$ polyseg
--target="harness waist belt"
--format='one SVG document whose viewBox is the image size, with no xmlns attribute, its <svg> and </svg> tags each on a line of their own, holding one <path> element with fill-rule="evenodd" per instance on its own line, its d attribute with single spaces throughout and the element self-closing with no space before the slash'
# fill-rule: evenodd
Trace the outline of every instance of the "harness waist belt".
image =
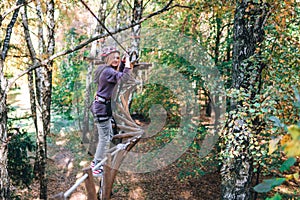
<svg viewBox="0 0 300 200">
<path fill-rule="evenodd" d="M 100 102 L 105 103 L 110 102 L 110 100 L 106 100 L 105 98 L 99 96 L 95 96 L 95 100 Z"/>
<path fill-rule="evenodd" d="M 107 121 L 109 118 L 108 116 L 96 115 L 96 120 L 99 122 Z"/>
</svg>

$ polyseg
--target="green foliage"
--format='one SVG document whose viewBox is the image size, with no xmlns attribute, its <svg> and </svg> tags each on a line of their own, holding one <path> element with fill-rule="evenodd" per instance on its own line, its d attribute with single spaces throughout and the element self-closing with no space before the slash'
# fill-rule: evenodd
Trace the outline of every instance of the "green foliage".
<svg viewBox="0 0 300 200">
<path fill-rule="evenodd" d="M 14 185 L 17 185 L 22 187 L 27 186 L 28 188 L 33 179 L 33 165 L 31 162 L 30 158 L 31 158 L 28 153 L 33 151 L 35 150 L 34 141 L 33 141 L 28 133 L 23 131 L 19 131 L 17 128 L 17 133 L 14 135 L 11 134 L 11 139 L 8 145 L 8 172 L 11 179 Z"/>
<path fill-rule="evenodd" d="M 254 187 L 254 189 L 255 191 L 260 193 L 272 191 L 271 190 L 275 187 L 280 185 L 287 179 L 283 178 L 275 178 L 271 179 L 263 180 L 263 183 L 261 183 Z"/>
<path fill-rule="evenodd" d="M 280 196 L 277 192 L 275 195 L 276 196 L 274 196 L 270 198 L 266 198 L 266 200 L 281 200 L 282 199 L 281 194 Z"/>
<path fill-rule="evenodd" d="M 281 171 L 279 172 L 283 172 L 290 169 L 290 167 L 294 165 L 296 161 L 296 158 L 292 157 L 291 157 L 287 159 L 281 166 L 279 170 Z"/>
<path fill-rule="evenodd" d="M 172 124 L 176 126 L 180 121 L 180 117 L 178 109 L 179 109 L 179 105 L 176 101 L 176 95 L 175 95 L 167 88 L 161 85 L 155 84 L 149 84 L 144 86 L 143 92 L 140 94 L 135 94 L 137 95 L 133 98 L 133 102 L 130 109 L 131 109 L 131 113 L 137 113 L 142 115 L 148 119 L 149 121 L 149 109 L 150 109 L 152 105 L 157 104 L 162 105 L 167 112 L 167 120 L 166 124 Z"/>
<path fill-rule="evenodd" d="M 181 116 L 179 111 L 181 103 L 185 103 L 186 99 L 182 99 L 177 98 L 185 89 L 183 84 L 180 83 L 168 74 L 158 74 L 159 78 L 166 81 L 173 82 L 173 91 L 163 85 L 157 84 L 152 84 L 152 83 L 144 85 L 143 91 L 139 94 L 135 94 L 133 101 L 131 105 L 131 113 L 141 114 L 149 119 L 148 111 L 153 104 L 160 104 L 166 109 L 168 117 L 168 123 L 178 126 Z M 154 70 L 158 70 L 162 69 L 167 66 L 171 69 L 183 75 L 184 79 L 191 83 L 195 83 L 194 92 L 197 93 L 200 87 L 204 89 L 204 83 L 202 79 L 201 75 L 191 63 L 187 60 L 173 52 L 162 50 L 159 51 L 155 49 L 143 49 L 143 54 L 146 54 L 146 58 L 149 62 L 154 61 L 157 67 L 151 71 L 155 74 Z M 188 96 L 183 98 L 189 98 Z"/>
<path fill-rule="evenodd" d="M 270 191 L 276 187 L 277 186 L 279 186 L 287 180 L 287 178 L 273 178 L 271 179 L 263 180 L 263 182 L 259 184 L 254 187 L 254 190 L 259 193 L 266 193 Z M 289 170 L 291 166 L 292 166 L 295 164 L 296 160 L 295 158 L 289 158 L 282 164 L 280 168 L 280 172 L 283 172 Z M 273 197 L 269 199 L 276 199 L 280 198 L 281 200 L 281 195 L 277 194 Z"/>
<path fill-rule="evenodd" d="M 297 109 L 293 106 L 294 98 L 292 88 L 299 87 L 299 46 L 297 42 L 299 35 L 299 27 L 296 19 L 299 14 L 299 9 L 294 9 L 293 5 L 288 9 L 293 9 L 294 15 L 290 17 L 291 12 L 287 11 L 286 7 L 282 4 L 278 2 L 274 5 L 283 11 L 280 15 L 286 15 L 278 18 L 278 13 L 273 13 L 268 21 L 272 21 L 265 27 L 266 35 L 265 40 L 257 48 L 254 56 L 248 60 L 252 67 L 263 65 L 267 65 L 262 72 L 262 79 L 261 88 L 256 87 L 260 93 L 254 96 L 250 92 L 242 91 L 235 91 L 229 90 L 228 95 L 229 99 L 234 99 L 239 102 L 244 102 L 242 106 L 237 108 L 237 111 L 228 114 L 228 117 L 244 121 L 250 133 L 255 133 L 250 135 L 250 144 L 251 154 L 254 155 L 254 164 L 258 164 L 264 166 L 263 171 L 265 172 L 279 167 L 278 161 L 281 161 L 279 152 L 267 155 L 258 151 L 267 152 L 269 142 L 282 136 L 286 130 L 286 124 L 294 124 L 299 118 Z M 243 137 L 239 135 L 234 135 L 229 131 L 224 142 L 231 142 L 233 147 L 243 145 L 236 141 L 236 137 Z M 250 78 L 259 72 L 251 70 Z M 232 120 L 228 125 L 231 129 L 235 126 Z M 235 152 L 228 149 L 228 155 Z M 273 22 L 280 20 L 276 27 Z M 278 25 L 287 25 L 283 29 Z M 254 88 L 248 88 L 253 91 Z"/>
<path fill-rule="evenodd" d="M 300 136 L 300 127 L 296 125 L 292 125 L 285 129 L 287 130 L 289 135 L 284 135 L 289 137 L 286 140 L 284 136 L 281 140 L 281 144 L 284 151 L 289 157 L 286 161 L 283 162 L 279 169 L 281 173 L 288 171 L 297 161 L 298 160 L 294 157 L 290 157 L 293 156 L 299 156 L 300 154 L 299 148 Z M 291 175 L 286 175 L 285 178 L 276 178 L 265 180 L 261 183 L 255 186 L 254 189 L 257 192 L 261 193 L 265 193 L 271 191 L 275 187 L 280 185 L 284 182 L 290 179 L 299 179 L 299 172 L 296 173 Z M 282 128 L 287 126 L 286 125 L 281 123 L 280 120 L 275 117 L 274 116 L 272 121 L 275 123 L 275 126 L 278 126 Z M 281 199 L 281 195 L 280 194 L 276 194 L 275 196 L 270 199 Z M 297 95 L 297 90 L 296 93 Z M 298 97 L 297 100 L 298 102 Z"/>
<path fill-rule="evenodd" d="M 74 52 L 67 55 L 66 59 L 62 61 L 60 65 L 57 76 L 54 80 L 53 90 L 52 95 L 52 108 L 54 112 L 64 115 L 68 119 L 73 119 L 74 114 L 73 116 L 72 112 L 76 106 L 81 106 L 77 104 L 83 101 L 80 100 L 82 93 L 84 85 L 80 76 L 85 68 L 85 64 L 81 56 L 80 57 L 80 52 Z M 75 28 L 71 28 L 66 35 L 66 42 L 68 46 L 73 46 L 80 43 L 80 42 L 87 37 L 77 34 Z M 75 99 L 78 102 L 74 103 Z"/>
<path fill-rule="evenodd" d="M 206 135 L 208 134 L 207 129 L 205 126 L 201 125 L 200 125 L 197 130 L 197 134 L 191 147 L 196 150 L 200 150 L 202 147 L 200 145 L 200 141 L 204 140 Z"/>
<path fill-rule="evenodd" d="M 253 163 L 256 168 L 260 165 L 266 166 L 266 161 L 263 161 L 268 157 L 267 152 L 268 146 L 267 141 L 270 134 L 265 129 L 267 122 L 267 117 L 272 111 L 272 105 L 267 101 L 263 101 L 259 100 L 265 95 L 256 95 L 253 97 L 250 92 L 245 90 L 242 88 L 238 90 L 233 89 L 228 90 L 228 94 L 229 98 L 242 103 L 237 105 L 235 110 L 230 111 L 226 116 L 228 120 L 225 125 L 226 126 L 225 130 L 221 135 L 221 140 L 220 145 L 222 149 L 220 153 L 221 159 L 228 158 L 237 158 L 241 157 L 244 158 L 246 154 L 249 159 L 253 159 Z"/>
<path fill-rule="evenodd" d="M 268 120 L 271 120 L 274 124 L 274 126 L 284 128 L 286 128 L 286 125 L 282 123 L 281 122 L 277 117 L 273 116 L 272 116 L 268 118 L 270 119 Z"/>
</svg>

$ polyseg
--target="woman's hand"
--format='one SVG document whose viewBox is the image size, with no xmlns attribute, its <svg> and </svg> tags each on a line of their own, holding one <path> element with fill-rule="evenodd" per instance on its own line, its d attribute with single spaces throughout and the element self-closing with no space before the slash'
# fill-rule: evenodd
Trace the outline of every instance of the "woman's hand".
<svg viewBox="0 0 300 200">
<path fill-rule="evenodd" d="M 132 68 L 131 65 L 130 61 L 130 57 L 128 53 L 126 51 L 125 53 L 125 68 Z"/>
</svg>

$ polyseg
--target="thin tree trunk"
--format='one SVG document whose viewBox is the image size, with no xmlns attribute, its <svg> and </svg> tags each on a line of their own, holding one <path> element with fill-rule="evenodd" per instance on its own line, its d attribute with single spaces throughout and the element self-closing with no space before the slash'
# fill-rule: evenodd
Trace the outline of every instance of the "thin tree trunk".
<svg viewBox="0 0 300 200">
<path fill-rule="evenodd" d="M 35 168 L 35 172 L 37 173 L 40 183 L 40 199 L 47 199 L 47 175 L 46 170 L 47 148 L 47 136 L 50 132 L 50 109 L 51 101 L 52 79 L 52 67 L 53 63 L 51 60 L 45 67 L 39 68 L 35 70 L 35 86 L 34 90 L 30 92 L 31 98 L 31 108 L 33 111 L 32 113 L 34 117 L 37 133 L 36 141 L 37 145 Z M 47 18 L 47 46 L 43 36 L 43 28 L 42 26 L 43 22 L 42 17 L 41 2 L 37 0 L 37 4 L 36 10 L 38 18 L 39 53 L 42 54 L 46 53 L 49 57 L 54 54 L 55 41 L 54 38 L 54 29 L 55 25 L 54 20 L 54 0 L 47 1 L 47 8 L 46 12 Z M 27 15 L 27 10 L 25 5 L 23 16 L 23 22 L 24 30 L 26 41 L 33 65 L 39 62 L 37 58 L 36 53 L 31 40 L 30 35 L 28 24 Z M 33 76 L 29 74 L 29 83 L 31 88 L 33 88 Z"/>
<path fill-rule="evenodd" d="M 5 199 L 10 199 L 10 182 L 7 167 L 8 158 L 7 157 L 8 152 L 7 143 L 9 142 L 7 136 L 7 105 L 6 101 L 7 97 L 6 88 L 8 85 L 7 80 L 4 75 L 4 61 L 6 58 L 9 48 L 10 40 L 13 28 L 16 22 L 20 10 L 18 7 L 14 12 L 11 20 L 9 24 L 6 29 L 6 34 L 5 38 L 3 42 L 2 49 L 0 52 L 1 57 L 0 60 L 0 178 L 0 199 L 7 200 Z M 25 2 L 22 0 L 18 0 L 17 5 L 23 4 Z M 2 24 L 2 18 L 0 18 L 0 27 Z"/>
<path fill-rule="evenodd" d="M 29 84 L 30 89 L 31 108 L 36 130 L 36 142 L 37 146 L 36 155 L 35 168 L 35 172 L 40 181 L 40 198 L 47 198 L 46 178 L 45 176 L 46 158 L 45 144 L 46 142 L 44 136 L 44 127 L 42 121 L 43 119 L 42 114 L 43 94 L 42 96 L 43 89 L 43 85 L 42 83 L 44 78 L 43 75 L 44 68 L 40 68 L 35 70 L 36 78 L 35 86 L 34 84 L 33 79 L 33 74 L 31 73 L 28 74 Z M 24 30 L 25 38 L 30 55 L 31 59 L 33 63 L 40 62 L 36 58 L 36 53 L 31 39 L 28 25 L 27 10 L 27 6 L 25 6 L 24 11 L 22 15 L 22 19 Z M 37 10 L 38 16 L 41 17 L 40 6 L 40 1 L 37 5 Z M 40 48 L 40 52 L 44 50 Z M 40 17 L 38 20 L 42 20 Z M 43 29 L 40 27 L 39 25 L 39 29 Z M 43 46 L 40 43 L 39 46 Z"/>
<path fill-rule="evenodd" d="M 115 30 L 118 30 L 120 27 L 122 17 L 121 12 L 122 6 L 123 8 L 123 4 L 122 1 L 124 0 L 118 0 L 117 6 L 116 9 L 116 23 Z M 117 40 L 118 40 L 122 39 L 120 37 L 122 36 L 116 35 Z"/>
<path fill-rule="evenodd" d="M 12 18 L 7 28 L 6 33 L 5 40 L 4 38 L 3 44 L 3 48 L 1 54 L 3 60 L 5 60 L 6 57 L 9 49 L 9 45 L 11 37 L 13 26 L 14 28 L 15 23 L 16 23 L 20 8 L 19 8 L 15 10 L 13 14 Z M 17 2 L 17 6 L 23 4 L 24 2 L 24 0 L 18 0 Z"/>
<path fill-rule="evenodd" d="M 97 135 L 96 127 L 94 125 L 92 131 L 89 131 L 90 114 L 91 94 L 93 79 L 94 63 L 93 61 L 89 63 L 89 64 L 87 72 L 86 83 L 85 103 L 84 110 L 84 118 L 82 134 L 82 139 L 83 143 L 87 143 L 88 141 L 87 137 L 87 133 L 90 132 L 90 136 L 89 147 L 88 152 L 92 155 L 93 155 L 96 149 L 97 139 L 96 135 Z M 99 3 L 98 18 L 104 25 L 105 21 L 107 5 L 107 0 L 101 0 L 100 5 Z M 102 44 L 101 41 L 94 41 L 91 46 L 90 55 L 91 58 L 96 58 L 98 57 L 98 53 L 100 49 Z M 96 29 L 95 27 L 94 34 L 100 34 L 104 32 L 104 28 L 102 27 L 101 26 L 99 22 L 97 22 Z"/>
<path fill-rule="evenodd" d="M 215 14 L 216 32 L 215 42 L 214 53 L 214 62 L 216 67 L 220 70 L 219 62 L 220 50 L 220 43 L 222 31 L 221 25 L 222 27 L 222 20 L 219 15 L 220 15 L 218 11 Z M 220 114 L 216 104 L 214 103 L 219 101 L 218 100 L 219 96 L 216 94 L 208 92 L 210 93 L 207 95 L 208 99 L 208 101 L 206 104 L 206 115 L 210 117 L 212 116 L 216 119 L 219 119 Z M 221 70 L 221 74 L 223 73 Z"/>
<path fill-rule="evenodd" d="M 35 126 L 36 124 L 36 147 L 37 147 L 36 151 L 36 155 L 34 167 L 34 172 L 38 178 L 39 176 L 40 178 L 40 150 L 39 150 L 41 147 L 38 136 L 39 131 L 43 131 L 40 129 L 42 128 L 40 119 L 38 119 L 38 115 L 42 115 L 37 112 L 41 112 L 38 108 L 39 105 L 41 105 L 41 87 L 42 89 L 41 80 L 41 69 L 39 68 L 34 70 L 35 81 L 33 86 L 35 87 L 31 93 L 30 94 L 30 98 L 35 100 L 30 100 L 32 101 L 30 102 L 35 104 L 31 104 L 31 109 L 35 109 L 32 113 L 34 119 L 36 119 Z M 43 54 L 45 51 L 44 44 L 43 46 L 44 41 L 43 36 L 43 27 L 42 8 L 41 1 L 37 0 L 36 3 L 37 24 L 38 34 L 38 54 Z M 36 58 L 34 57 L 36 54 L 30 38 L 29 32 L 29 30 L 27 34 L 25 30 L 25 35 L 27 44 L 31 57 L 33 63 L 35 62 Z M 24 19 L 22 23 L 27 23 L 24 21 Z M 23 24 L 24 28 L 25 28 L 24 24 Z"/>
<path fill-rule="evenodd" d="M 42 95 L 42 117 L 43 131 L 41 135 L 38 133 L 40 141 L 40 146 L 43 150 L 41 148 L 41 161 L 40 159 L 42 173 L 40 173 L 40 199 L 47 199 L 47 181 L 48 183 L 46 170 L 47 152 L 47 137 L 50 133 L 51 112 L 50 111 L 51 103 L 52 81 L 52 73 L 53 61 L 50 61 L 47 66 L 43 68 L 43 78 L 42 82 L 43 86 Z M 47 34 L 48 32 L 47 38 L 48 42 L 47 51 L 47 55 L 50 56 L 54 54 L 55 43 L 54 32 L 55 25 L 54 16 L 54 0 L 48 0 L 47 3 Z"/>
<path fill-rule="evenodd" d="M 29 52 L 31 59 L 33 62 L 37 62 L 36 55 L 30 35 L 29 27 L 28 26 L 27 8 L 26 4 L 24 7 L 24 11 L 22 13 L 22 22 L 24 29 L 24 33 L 26 42 Z M 36 113 L 36 102 L 35 100 L 36 96 L 35 96 L 34 74 L 31 70 L 29 73 L 28 71 L 28 84 L 30 96 L 30 100 L 31 110 L 35 127 L 37 128 L 37 124 Z M 36 128 L 36 133 L 37 131 L 37 129 Z"/>
<path fill-rule="evenodd" d="M 260 84 L 256 81 L 261 74 L 261 66 L 255 66 L 249 61 L 247 59 L 254 55 L 256 47 L 259 43 L 263 41 L 263 30 L 268 14 L 268 4 L 256 4 L 251 1 L 244 0 L 237 3 L 237 7 L 235 12 L 234 27 L 233 56 L 233 61 L 232 78 L 233 82 L 232 87 L 240 91 L 244 91 L 252 96 L 259 93 Z M 230 152 L 234 152 L 240 149 L 237 154 L 234 154 L 224 159 L 221 171 L 222 177 L 222 199 L 235 200 L 251 199 L 251 184 L 253 173 L 253 162 L 251 153 L 249 151 L 250 134 L 257 134 L 250 128 L 249 123 L 244 119 L 240 117 L 237 118 L 239 112 L 237 109 L 238 105 L 241 106 L 242 102 L 232 98 L 231 110 L 236 110 L 235 114 L 230 115 L 227 124 L 234 124 L 228 131 L 227 134 L 232 136 L 239 134 L 245 137 L 232 139 L 233 141 L 226 143 L 225 151 Z M 242 143 L 245 147 L 240 147 Z"/>
<path fill-rule="evenodd" d="M 8 151 L 7 146 L 7 112 L 6 101 L 7 95 L 5 92 L 5 88 L 7 85 L 7 81 L 4 76 L 3 69 L 3 61 L 4 60 L 0 59 L 0 178 L 0 199 L 9 199 L 10 195 L 9 187 L 10 183 L 7 168 L 7 155 Z"/>
<path fill-rule="evenodd" d="M 132 28 L 132 35 L 131 50 L 132 56 L 131 60 L 136 60 L 139 56 L 140 38 L 141 28 L 141 24 L 138 24 Z M 143 10 L 143 0 L 134 0 L 133 15 L 132 19 L 132 23 L 136 23 L 138 21 L 142 18 Z"/>
<path fill-rule="evenodd" d="M 215 66 L 218 66 L 219 64 L 220 47 L 220 43 L 222 31 L 221 28 L 222 24 L 222 20 L 219 15 L 220 15 L 218 11 L 217 12 L 215 15 L 216 31 L 215 45 L 214 52 L 214 58 Z"/>
</svg>

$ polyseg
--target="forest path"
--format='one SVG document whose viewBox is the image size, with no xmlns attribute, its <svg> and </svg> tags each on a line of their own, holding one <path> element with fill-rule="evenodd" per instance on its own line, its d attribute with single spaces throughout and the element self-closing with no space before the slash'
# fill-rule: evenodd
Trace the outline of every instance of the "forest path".
<svg viewBox="0 0 300 200">
<path fill-rule="evenodd" d="M 170 199 L 179 200 L 201 200 L 218 199 L 220 194 L 220 178 L 216 170 L 215 166 L 205 166 L 199 162 L 199 158 L 197 152 L 192 148 L 187 151 L 177 160 L 173 163 L 159 170 L 153 172 L 136 174 L 124 172 L 119 172 L 114 183 L 112 200 L 122 200 L 126 199 L 137 200 L 149 199 L 162 200 Z M 88 166 L 92 158 L 87 152 L 86 147 L 80 143 L 80 133 L 77 131 L 72 131 L 63 128 L 59 133 L 53 133 L 48 136 L 48 158 L 47 162 L 48 184 L 48 195 L 49 199 L 62 192 L 66 192 L 83 174 L 82 169 Z M 20 89 L 10 91 L 8 102 L 17 109 L 17 117 L 21 117 L 30 112 L 30 104 L 29 91 L 27 85 L 23 82 Z M 31 186 L 31 189 L 20 190 L 18 193 L 25 199 L 38 199 L 39 185 L 36 180 Z M 69 200 L 85 200 L 87 197 L 83 183 L 72 194 Z M 99 180 L 95 177 L 94 180 L 98 191 Z"/>
<path fill-rule="evenodd" d="M 156 171 L 152 172 L 135 174 L 135 173 L 119 172 L 116 177 L 113 188 L 113 193 L 112 200 L 122 200 L 126 199 L 137 200 L 145 200 L 149 199 L 162 200 L 170 199 L 179 200 L 202 200 L 218 199 L 220 194 L 220 177 L 216 170 L 215 166 L 210 165 L 210 162 L 204 164 L 200 163 L 197 155 L 193 149 L 188 149 L 178 160 L 166 167 Z M 48 186 L 49 192 L 49 197 L 53 196 L 61 192 L 67 191 L 82 175 L 82 169 L 88 166 L 92 158 L 88 155 L 84 146 L 80 144 L 79 132 L 71 134 L 61 134 L 55 137 L 55 144 L 49 145 L 49 157 L 48 164 L 49 182 Z M 86 192 L 83 183 L 74 192 L 70 199 L 73 200 L 86 200 Z M 95 183 L 98 191 L 99 178 L 94 178 Z"/>
</svg>

